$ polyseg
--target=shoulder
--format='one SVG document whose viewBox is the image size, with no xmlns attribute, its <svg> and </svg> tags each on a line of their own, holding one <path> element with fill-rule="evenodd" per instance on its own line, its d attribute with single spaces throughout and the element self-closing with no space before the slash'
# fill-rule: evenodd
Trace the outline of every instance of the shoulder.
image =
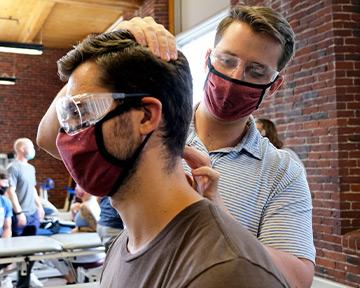
<svg viewBox="0 0 360 288">
<path fill-rule="evenodd" d="M 278 149 L 271 144 L 267 138 L 261 138 L 261 148 L 263 167 L 271 174 L 273 174 L 273 177 L 278 179 L 283 179 L 285 178 L 289 180 L 299 177 L 301 174 L 305 174 L 304 168 L 302 164 L 292 158 L 290 153 L 282 149 Z"/>
<path fill-rule="evenodd" d="M 241 287 L 288 287 L 286 282 L 280 274 L 278 275 L 271 273 L 252 263 L 244 259 L 239 258 L 224 262 L 213 266 L 199 274 L 193 279 L 191 281 L 186 287 L 192 288 L 199 287 L 205 287 L 209 288 L 222 287 L 232 288 L 239 287 L 239 283 L 242 283 Z"/>
<path fill-rule="evenodd" d="M 10 163 L 7 167 L 8 174 L 9 173 L 10 173 L 15 171 L 19 169 L 19 165 L 18 161 L 14 160 L 14 161 Z"/>
<path fill-rule="evenodd" d="M 207 247 L 209 254 L 214 255 L 214 263 L 220 263 L 225 262 L 231 259 L 241 259 L 244 263 L 248 263 L 251 267 L 254 265 L 265 271 L 276 274 L 278 272 L 273 267 L 272 262 L 267 252 L 259 240 L 248 231 L 245 227 L 216 205 L 210 203 L 209 208 L 210 214 L 207 219 L 209 223 L 207 226 L 203 225 L 205 244 L 203 243 Z M 223 251 L 220 256 L 219 251 Z M 221 250 L 220 247 L 224 247 Z"/>
</svg>

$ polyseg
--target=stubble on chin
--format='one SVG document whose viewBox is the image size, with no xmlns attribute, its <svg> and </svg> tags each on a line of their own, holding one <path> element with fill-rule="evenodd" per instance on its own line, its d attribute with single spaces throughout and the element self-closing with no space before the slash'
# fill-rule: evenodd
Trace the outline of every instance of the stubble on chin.
<svg viewBox="0 0 360 288">
<path fill-rule="evenodd" d="M 126 160 L 132 157 L 139 145 L 141 145 L 141 138 L 135 135 L 130 113 L 126 113 L 108 121 L 103 124 L 103 134 L 105 147 L 110 154 L 120 160 Z M 121 184 L 117 191 L 112 197 L 113 202 L 123 202 L 130 197 L 136 196 L 138 189 L 136 182 L 138 177 L 136 172 L 141 155 L 132 166 L 126 177 Z"/>
</svg>

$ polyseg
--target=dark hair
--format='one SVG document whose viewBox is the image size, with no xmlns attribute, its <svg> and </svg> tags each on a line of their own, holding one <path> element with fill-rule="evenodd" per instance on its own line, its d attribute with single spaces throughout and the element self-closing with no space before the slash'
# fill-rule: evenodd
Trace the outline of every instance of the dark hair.
<svg viewBox="0 0 360 288">
<path fill-rule="evenodd" d="M 146 93 L 160 100 L 162 104 L 162 111 L 163 123 L 161 130 L 164 144 L 168 149 L 170 157 L 182 155 L 192 114 L 192 80 L 189 65 L 184 55 L 178 51 L 178 59 L 167 62 L 160 59 L 153 55 L 148 48 L 140 46 L 130 32 L 122 30 L 96 35 L 91 35 L 75 47 L 57 62 L 58 66 L 58 72 L 62 80 L 68 80 L 68 79 L 77 66 L 87 61 L 93 61 L 99 66 L 102 71 L 102 78 L 98 80 L 100 84 L 114 92 L 137 93 Z"/>
<path fill-rule="evenodd" d="M 282 15 L 267 7 L 251 6 L 238 5 L 231 9 L 229 15 L 220 22 L 217 28 L 215 39 L 215 46 L 218 44 L 227 28 L 235 21 L 240 21 L 249 25 L 255 33 L 264 33 L 282 45 L 283 52 L 278 61 L 277 68 L 280 72 L 284 68 L 291 58 L 295 50 L 295 35 L 290 25 Z"/>
<path fill-rule="evenodd" d="M 279 138 L 275 124 L 271 121 L 271 120 L 263 118 L 260 118 L 256 120 L 256 122 L 261 124 L 262 125 L 262 129 L 264 129 L 265 133 L 265 135 L 264 136 L 268 138 L 271 143 L 277 148 L 280 149 L 283 147 L 283 143 Z"/>
<path fill-rule="evenodd" d="M 0 180 L 8 179 L 8 174 L 6 170 L 1 168 L 0 169 Z"/>
</svg>

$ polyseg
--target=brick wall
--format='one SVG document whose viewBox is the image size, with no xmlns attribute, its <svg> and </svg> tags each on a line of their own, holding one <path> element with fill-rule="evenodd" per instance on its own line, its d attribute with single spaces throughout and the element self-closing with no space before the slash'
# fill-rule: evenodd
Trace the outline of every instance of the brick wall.
<svg viewBox="0 0 360 288">
<path fill-rule="evenodd" d="M 156 22 L 161 24 L 168 28 L 169 26 L 169 12 L 168 14 L 169 6 L 169 1 L 167 0 L 145 0 L 143 5 L 133 14 L 129 14 L 125 15 L 124 19 L 129 19 L 133 17 L 133 16 L 137 16 L 141 17 L 150 16 L 154 18 Z"/>
<path fill-rule="evenodd" d="M 262 5 L 271 7 L 284 15 L 289 21 L 297 36 L 297 53 L 286 70 L 286 83 L 280 91 L 265 101 L 256 115 L 274 120 L 286 145 L 296 151 L 305 164 L 313 200 L 313 222 L 315 243 L 317 250 L 317 260 L 316 275 L 357 287 L 360 285 L 360 61 L 360 2 L 352 0 L 321 1 L 273 0 L 245 1 L 249 5 Z M 239 1 L 230 1 L 233 5 Z"/>
<path fill-rule="evenodd" d="M 17 79 L 16 85 L 10 86 L 0 85 L 0 125 L 1 129 L 0 146 L 0 153 L 10 153 L 13 149 L 13 144 L 16 139 L 22 137 L 30 138 L 36 146 L 36 133 L 39 121 L 44 114 L 52 99 L 60 89 L 62 85 L 57 76 L 56 60 L 66 52 L 62 50 L 56 50 L 46 49 L 43 55 L 39 56 L 35 56 L 0 53 L 0 74 L 5 73 L 11 76 L 15 73 Z M 36 158 L 29 162 L 35 166 L 37 173 L 37 180 L 39 185 L 46 178 L 51 177 L 55 182 L 56 188 L 49 192 L 50 199 L 56 206 L 62 206 L 64 202 L 65 192 L 64 188 L 68 180 L 68 174 L 60 161 L 54 159 L 41 150 L 36 148 Z"/>
</svg>

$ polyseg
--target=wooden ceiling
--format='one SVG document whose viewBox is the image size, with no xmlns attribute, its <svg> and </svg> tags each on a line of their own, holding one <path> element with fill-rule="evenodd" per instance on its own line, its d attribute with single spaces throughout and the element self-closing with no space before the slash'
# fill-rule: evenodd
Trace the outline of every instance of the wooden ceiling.
<svg viewBox="0 0 360 288">
<path fill-rule="evenodd" d="M 138 9 L 142 4 L 143 0 L 120 1 L 118 0 L 0 0 L 0 41 L 18 42 L 25 43 L 40 43 L 49 48 L 68 48 L 75 44 L 86 36 L 91 33 L 98 33 L 106 31 L 113 24 L 121 21 L 124 14 L 132 13 Z"/>
</svg>

